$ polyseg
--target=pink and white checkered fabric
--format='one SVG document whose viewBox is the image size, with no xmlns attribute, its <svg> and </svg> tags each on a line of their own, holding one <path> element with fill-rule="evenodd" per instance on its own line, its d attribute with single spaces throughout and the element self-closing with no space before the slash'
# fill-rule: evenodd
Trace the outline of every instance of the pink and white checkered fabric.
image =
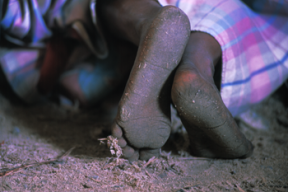
<svg viewBox="0 0 288 192">
<path fill-rule="evenodd" d="M 191 26 L 191 31 L 201 31 L 212 35 L 219 43 L 222 49 L 222 60 L 223 64 L 222 69 L 221 94 L 223 101 L 234 117 L 235 116 L 246 110 L 252 105 L 260 102 L 276 90 L 288 77 L 288 13 L 288 1 L 284 0 L 275 2 L 267 0 L 254 0 L 251 6 L 253 10 L 247 7 L 242 1 L 235 0 L 158 0 L 163 5 L 173 5 L 178 7 L 184 11 L 189 17 Z M 267 9 L 265 5 L 272 5 Z M 262 9 L 258 5 L 262 5 Z"/>
</svg>

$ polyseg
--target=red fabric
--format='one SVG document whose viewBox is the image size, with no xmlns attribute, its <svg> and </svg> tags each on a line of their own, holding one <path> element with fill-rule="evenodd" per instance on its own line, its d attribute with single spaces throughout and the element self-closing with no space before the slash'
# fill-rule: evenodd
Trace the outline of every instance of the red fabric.
<svg viewBox="0 0 288 192">
<path fill-rule="evenodd" d="M 53 89 L 59 78 L 61 74 L 64 70 L 68 60 L 69 55 L 68 50 L 67 44 L 66 44 L 64 39 L 59 37 L 53 37 L 47 44 L 45 58 L 44 56 L 44 61 L 40 71 L 40 78 L 38 84 L 38 88 L 41 93 L 45 94 L 49 93 Z"/>
</svg>

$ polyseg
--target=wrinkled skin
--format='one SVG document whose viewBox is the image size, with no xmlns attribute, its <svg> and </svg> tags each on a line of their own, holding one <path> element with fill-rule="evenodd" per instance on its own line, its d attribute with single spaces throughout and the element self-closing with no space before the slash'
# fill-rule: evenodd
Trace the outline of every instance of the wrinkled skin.
<svg viewBox="0 0 288 192">
<path fill-rule="evenodd" d="M 225 106 L 217 89 L 213 80 L 214 68 L 221 58 L 221 48 L 217 41 L 211 36 L 207 34 L 194 32 L 190 36 L 189 41 L 180 64 L 176 72 L 174 79 L 171 93 L 173 102 L 180 116 L 181 120 L 189 135 L 190 139 L 191 153 L 196 156 L 201 156 L 215 158 L 244 158 L 251 155 L 253 149 L 252 145 L 239 130 L 236 123 L 228 110 Z"/>
<path fill-rule="evenodd" d="M 239 158 L 249 156 L 253 149 L 251 144 L 239 130 L 234 120 L 222 101 L 213 79 L 214 67 L 221 58 L 221 48 L 217 41 L 209 35 L 201 32 L 191 32 L 188 18 L 182 11 L 175 7 L 170 6 L 162 8 L 155 0 L 104 0 L 99 2 L 100 19 L 105 25 L 105 29 L 118 38 L 132 42 L 139 47 L 135 61 L 123 95 L 119 104 L 119 110 L 112 129 L 112 134 L 119 139 L 119 144 L 123 149 L 124 157 L 132 161 L 139 159 L 146 160 L 159 154 L 159 150 L 166 142 L 170 134 L 170 103 L 173 102 L 190 137 L 192 155 L 216 158 Z"/>
</svg>

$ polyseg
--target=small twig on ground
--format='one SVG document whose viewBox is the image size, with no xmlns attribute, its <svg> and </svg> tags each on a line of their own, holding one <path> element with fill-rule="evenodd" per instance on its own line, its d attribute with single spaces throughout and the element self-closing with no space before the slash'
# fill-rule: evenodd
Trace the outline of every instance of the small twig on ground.
<svg viewBox="0 0 288 192">
<path fill-rule="evenodd" d="M 140 172 L 141 170 L 141 168 L 136 165 L 132 163 L 132 165 L 136 170 Z"/>
<path fill-rule="evenodd" d="M 225 182 L 231 187 L 234 188 L 234 186 L 228 181 Z"/>
<path fill-rule="evenodd" d="M 145 172 L 151 179 L 152 177 L 148 172 L 146 169 Z"/>
<path fill-rule="evenodd" d="M 266 186 L 267 182 L 266 179 L 262 176 L 261 179 L 262 177 L 262 181 Z M 278 180 L 278 179 L 277 178 L 277 180 Z"/>
<path fill-rule="evenodd" d="M 1 151 L 0 156 L 1 154 L 0 159 L 3 160 L 8 151 L 7 147 L 5 150 L 6 151 L 2 153 Z M 3 144 L 4 146 L 4 141 L 2 141 L 1 145 L 0 143 L 0 147 L 1 149 Z M 4 151 L 4 148 L 3 149 Z"/>
<path fill-rule="evenodd" d="M 116 155 L 116 162 L 112 161 L 104 165 L 103 169 L 105 169 L 109 168 L 113 166 L 116 166 L 124 160 L 125 161 L 127 160 L 121 159 L 120 160 L 120 156 L 124 153 L 122 153 L 122 149 L 118 144 L 118 139 L 110 135 L 106 138 L 102 138 L 98 139 L 100 142 L 100 144 L 105 144 L 104 140 L 105 141 L 107 141 L 107 145 L 109 148 L 112 155 Z"/>
<path fill-rule="evenodd" d="M 172 151 L 168 152 L 170 153 L 162 152 L 161 147 L 160 149 L 160 156 L 165 157 L 168 161 L 171 157 L 171 155 Z"/>
<path fill-rule="evenodd" d="M 117 163 L 118 161 L 118 160 L 122 154 L 122 148 L 118 145 L 118 141 L 117 138 L 116 138 L 112 136 L 108 136 L 107 138 L 102 138 L 98 139 L 100 142 L 100 144 L 105 144 L 104 141 L 107 141 L 107 145 L 110 149 L 110 151 L 112 155 L 116 155 L 117 159 Z"/>
<path fill-rule="evenodd" d="M 91 179 L 93 181 L 98 182 L 96 183 L 101 183 L 108 184 L 108 183 L 102 180 L 103 181 L 96 179 L 95 179 L 92 177 L 85 175 L 85 177 Z"/>
<path fill-rule="evenodd" d="M 100 145 L 103 144 L 104 144 L 106 143 L 103 141 L 107 141 L 107 138 L 99 138 L 98 140 L 100 141 Z"/>
<path fill-rule="evenodd" d="M 76 147 L 77 146 L 75 146 L 71 148 L 66 152 L 58 158 L 58 160 L 62 159 L 68 156 Z"/>
<path fill-rule="evenodd" d="M 142 168 L 145 168 L 155 160 L 156 160 L 154 155 L 153 157 L 149 159 L 149 161 L 145 164 L 144 164 Z"/>
<path fill-rule="evenodd" d="M 107 169 L 113 167 L 113 168 L 119 165 L 120 164 L 126 162 L 124 161 L 128 161 L 128 160 L 120 158 L 112 158 L 110 159 L 104 164 L 103 169 Z"/>
<path fill-rule="evenodd" d="M 13 168 L 6 171 L 0 172 L 0 177 L 2 177 L 16 173 L 25 168 L 47 164 L 59 162 L 61 160 L 62 160 L 70 154 L 75 148 L 76 147 L 73 147 L 70 149 L 58 158 L 56 159 L 52 159 L 50 160 L 37 163 L 33 163 L 24 165 L 22 165 L 18 167 Z"/>
<path fill-rule="evenodd" d="M 241 192 L 246 192 L 238 185 L 236 185 L 238 190 Z"/>
<path fill-rule="evenodd" d="M 213 160 L 209 158 L 193 157 L 183 157 L 181 158 L 176 158 L 179 160 Z"/>
</svg>

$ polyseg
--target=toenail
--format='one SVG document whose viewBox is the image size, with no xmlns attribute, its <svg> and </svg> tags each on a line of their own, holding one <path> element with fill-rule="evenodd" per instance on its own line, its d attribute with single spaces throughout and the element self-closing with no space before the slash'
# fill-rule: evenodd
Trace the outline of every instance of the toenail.
<svg viewBox="0 0 288 192">
<path fill-rule="evenodd" d="M 133 155 L 128 159 L 131 163 L 132 162 L 139 159 L 139 155 L 138 151 L 135 151 Z"/>
</svg>

